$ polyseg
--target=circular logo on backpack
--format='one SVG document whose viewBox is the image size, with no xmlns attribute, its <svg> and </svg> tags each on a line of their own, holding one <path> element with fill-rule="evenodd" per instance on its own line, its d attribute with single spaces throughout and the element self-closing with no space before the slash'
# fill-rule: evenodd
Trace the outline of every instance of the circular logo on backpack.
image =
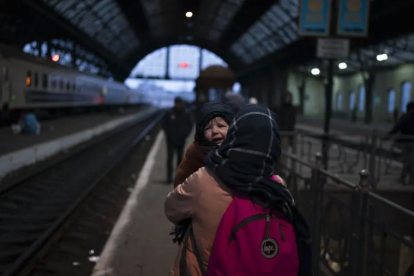
<svg viewBox="0 0 414 276">
<path fill-rule="evenodd" d="M 261 244 L 261 252 L 264 257 L 269 259 L 272 258 L 276 257 L 279 252 L 279 247 L 277 243 L 274 239 L 268 238 L 266 239 L 264 239 Z"/>
</svg>

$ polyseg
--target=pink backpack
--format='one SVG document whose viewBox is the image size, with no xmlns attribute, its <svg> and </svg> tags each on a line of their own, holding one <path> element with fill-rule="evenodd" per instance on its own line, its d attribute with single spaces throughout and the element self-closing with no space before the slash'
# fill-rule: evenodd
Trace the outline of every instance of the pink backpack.
<svg viewBox="0 0 414 276">
<path fill-rule="evenodd" d="M 205 272 L 200 260 L 200 256 L 194 241 L 194 235 L 190 234 L 193 250 L 199 262 L 200 268 L 202 275 L 209 276 L 268 276 L 272 275 L 291 276 L 297 276 L 299 269 L 299 262 L 296 244 L 295 231 L 292 225 L 284 219 L 284 214 L 282 211 L 273 209 L 266 209 L 255 203 L 249 198 L 236 195 L 224 214 L 217 230 L 208 266 L 208 270 Z M 282 181 L 275 176 L 271 177 L 276 181 L 281 182 Z"/>
</svg>

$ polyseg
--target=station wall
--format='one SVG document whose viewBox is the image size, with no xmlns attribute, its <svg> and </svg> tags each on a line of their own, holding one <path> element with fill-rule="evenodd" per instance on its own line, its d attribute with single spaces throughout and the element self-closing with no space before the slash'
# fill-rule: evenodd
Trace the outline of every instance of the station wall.
<svg viewBox="0 0 414 276">
<path fill-rule="evenodd" d="M 305 89 L 304 110 L 304 114 L 309 115 L 322 115 L 324 111 L 324 105 L 325 107 L 324 98 L 324 85 L 322 80 L 318 78 L 314 77 L 306 77 L 305 84 Z M 299 87 L 305 74 L 297 72 L 293 70 L 289 70 L 287 82 L 287 88 L 293 95 L 293 104 L 299 106 L 300 102 Z"/>
<path fill-rule="evenodd" d="M 388 122 L 392 120 L 392 106 L 397 107 L 400 115 L 403 111 L 402 108 L 407 102 L 407 95 L 402 95 L 408 92 L 410 100 L 414 100 L 414 95 L 412 87 L 414 84 L 414 65 L 410 64 L 406 64 L 396 68 L 384 70 L 377 73 L 374 85 L 374 95 L 373 104 L 374 120 L 380 122 Z M 351 94 L 354 93 L 354 104 L 359 108 L 360 96 L 360 88 L 363 87 L 363 79 L 361 73 L 357 73 L 349 76 L 334 77 L 334 93 L 332 106 L 336 117 L 346 117 L 351 115 Z M 324 86 L 324 81 L 321 77 L 308 76 L 306 79 L 304 109 L 304 114 L 317 116 L 323 114 L 325 105 Z M 299 105 L 299 85 L 303 74 L 289 70 L 287 84 L 287 88 L 292 92 L 295 105 Z M 358 117 L 364 117 L 364 108 L 358 109 Z M 394 96 L 390 95 L 391 92 Z"/>
</svg>

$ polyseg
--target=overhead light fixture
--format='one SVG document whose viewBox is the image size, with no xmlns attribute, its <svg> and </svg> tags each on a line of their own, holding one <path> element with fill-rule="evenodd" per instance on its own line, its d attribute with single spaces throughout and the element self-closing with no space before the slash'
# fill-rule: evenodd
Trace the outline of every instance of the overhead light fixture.
<svg viewBox="0 0 414 276">
<path fill-rule="evenodd" d="M 344 62 L 342 62 L 338 64 L 339 69 L 341 69 L 342 70 L 347 68 L 347 64 Z"/>
<path fill-rule="evenodd" d="M 193 13 L 189 11 L 190 12 L 186 12 L 186 16 L 187 18 L 191 18 L 193 15 Z"/>
<path fill-rule="evenodd" d="M 376 56 L 378 57 L 376 57 L 378 61 L 384 61 L 388 59 L 388 55 L 384 53 L 385 54 L 380 54 Z"/>
<path fill-rule="evenodd" d="M 317 68 L 313 68 L 311 71 L 312 75 L 319 75 L 320 74 L 320 70 Z"/>
</svg>

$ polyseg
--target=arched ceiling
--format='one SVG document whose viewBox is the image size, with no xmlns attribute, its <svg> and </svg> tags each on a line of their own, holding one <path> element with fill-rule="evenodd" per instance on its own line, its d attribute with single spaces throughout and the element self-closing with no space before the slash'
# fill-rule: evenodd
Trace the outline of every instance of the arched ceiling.
<svg viewBox="0 0 414 276">
<path fill-rule="evenodd" d="M 299 0 L 113 0 L 0 0 L 0 37 L 4 43 L 22 47 L 25 43 L 35 40 L 49 40 L 54 38 L 69 39 L 81 45 L 98 56 L 106 62 L 117 79 L 125 79 L 133 67 L 147 54 L 161 47 L 181 43 L 191 44 L 205 48 L 215 53 L 225 60 L 237 75 L 245 74 L 270 64 L 295 62 L 300 63 L 314 59 L 315 53 L 314 39 L 297 37 L 297 14 Z M 413 1 L 401 0 L 371 0 L 372 19 L 370 23 L 371 36 L 367 39 L 357 39 L 352 43 L 352 47 L 361 47 L 367 44 L 378 42 L 379 38 L 393 37 L 414 32 L 414 25 L 408 23 L 413 11 Z M 185 17 L 186 11 L 192 11 L 194 15 L 191 19 Z M 387 16 L 390 12 L 394 14 L 389 21 Z"/>
</svg>

